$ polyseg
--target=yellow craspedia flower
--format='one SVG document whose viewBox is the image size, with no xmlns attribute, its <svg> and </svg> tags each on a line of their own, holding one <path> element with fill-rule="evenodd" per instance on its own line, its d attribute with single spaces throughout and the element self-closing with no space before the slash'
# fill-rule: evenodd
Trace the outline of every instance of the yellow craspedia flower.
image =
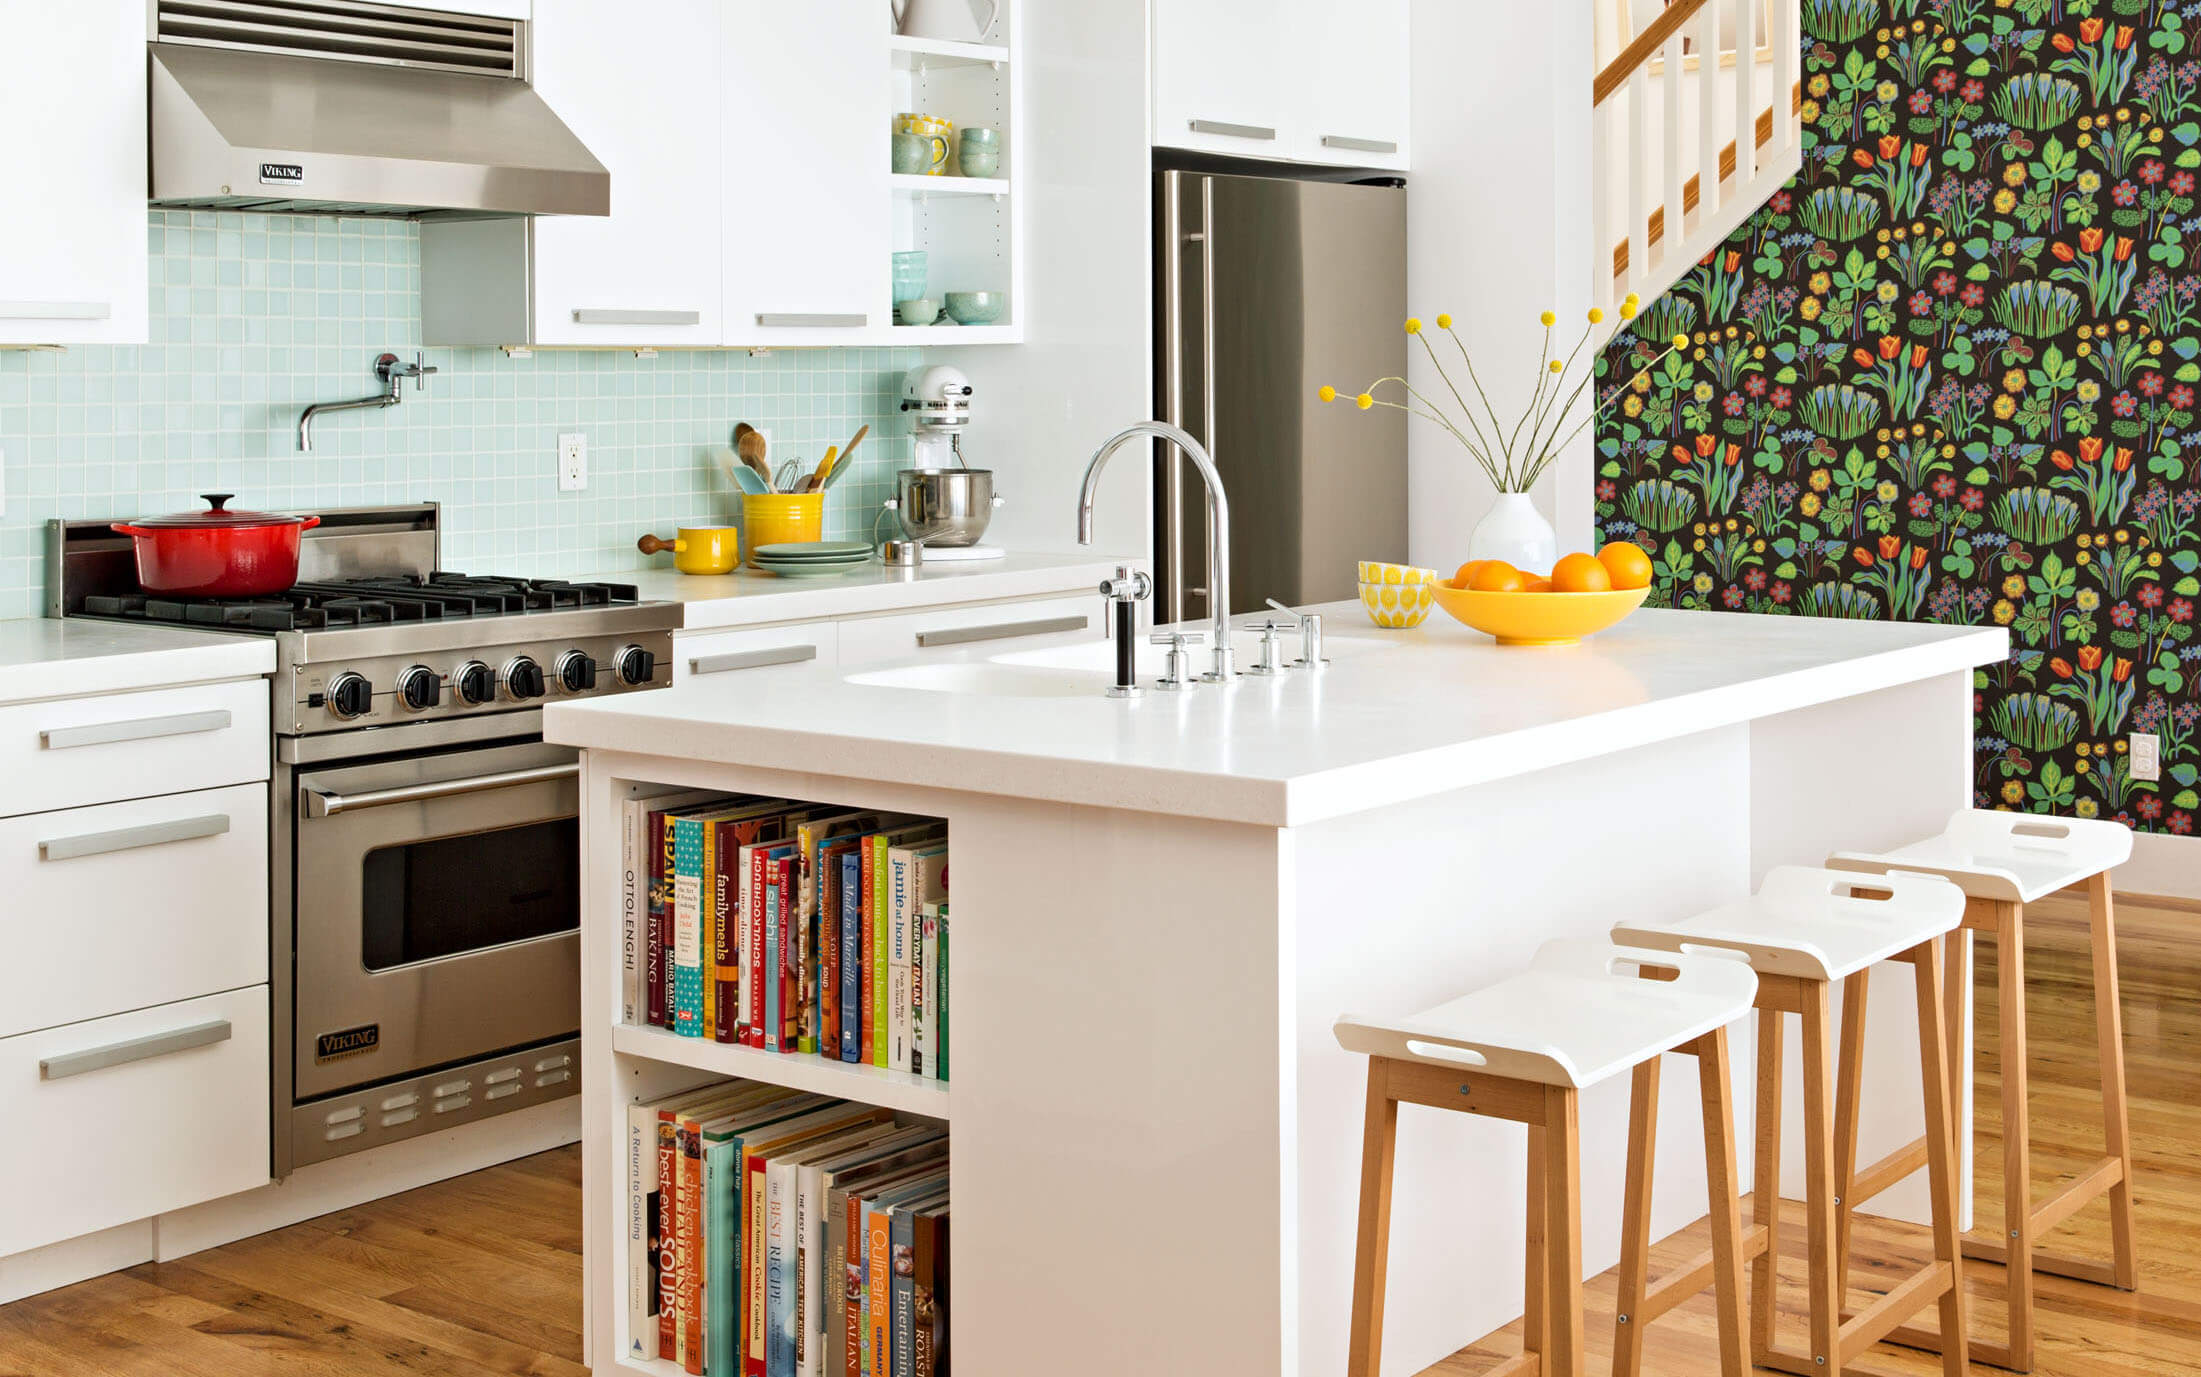
<svg viewBox="0 0 2201 1377">
<path fill-rule="evenodd" d="M 1404 323 L 1405 332 L 1409 334 L 1420 334 L 1422 323 L 1419 318 L 1409 317 Z"/>
<path fill-rule="evenodd" d="M 1626 304 L 1636 305 L 1640 305 L 1640 295 L 1634 292 L 1630 292 L 1624 299 Z"/>
<path fill-rule="evenodd" d="M 1554 359 L 1549 362 L 1548 366 L 1549 372 L 1555 375 L 1561 373 L 1563 369 L 1562 361 Z"/>
<path fill-rule="evenodd" d="M 1371 394 L 1364 392 L 1356 396 L 1355 403 L 1358 408 L 1364 410 L 1372 408 L 1375 400 Z"/>
<path fill-rule="evenodd" d="M 1337 397 L 1336 389 L 1330 385 L 1323 385 L 1318 390 L 1318 399 L 1325 403 L 1333 402 Z"/>
<path fill-rule="evenodd" d="M 1594 307 L 1588 311 L 1587 318 L 1589 322 L 1594 325 L 1602 322 L 1604 315 L 1602 309 Z"/>
<path fill-rule="evenodd" d="M 1447 313 L 1440 313 L 1436 318 L 1436 325 L 1441 329 L 1450 329 L 1452 324 L 1452 317 Z"/>
<path fill-rule="evenodd" d="M 1622 303 L 1619 309 L 1621 317 L 1625 320 L 1634 318 L 1638 311 L 1638 305 L 1632 297 Z"/>
<path fill-rule="evenodd" d="M 1541 314 L 1540 319 L 1541 324 L 1548 328 L 1555 325 L 1557 317 L 1553 311 L 1547 310 Z"/>
</svg>

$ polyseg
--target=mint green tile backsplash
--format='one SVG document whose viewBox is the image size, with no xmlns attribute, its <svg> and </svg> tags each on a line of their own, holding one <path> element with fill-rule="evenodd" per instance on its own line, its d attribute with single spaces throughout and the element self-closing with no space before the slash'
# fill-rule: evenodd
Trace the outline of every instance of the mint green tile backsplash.
<svg viewBox="0 0 2201 1377">
<path fill-rule="evenodd" d="M 443 503 L 444 562 L 452 568 L 543 575 L 607 572 L 668 563 L 639 556 L 633 542 L 646 529 L 668 535 L 681 518 L 730 516 L 735 506 L 708 455 L 741 419 L 773 431 L 774 457 L 815 461 L 865 423 L 873 426 L 852 471 L 827 500 L 827 535 L 864 537 L 911 445 L 895 411 L 901 372 L 921 359 L 917 349 L 778 351 L 758 358 L 739 351 L 544 351 L 516 360 L 495 349 L 426 349 L 426 361 L 441 370 L 397 406 L 318 418 L 312 454 L 295 451 L 295 424 L 304 405 L 376 392 L 371 360 L 386 350 L 410 359 L 421 344 L 418 233 L 407 222 L 152 210 L 150 342 L 145 346 L 81 346 L 62 351 L 0 351 L 0 428 L 6 512 L 0 515 L 0 617 L 43 611 L 45 527 L 49 518 L 147 515 L 195 508 L 199 492 L 235 491 L 239 507 L 294 511 L 427 500 Z M 588 435 L 589 487 L 561 494 L 555 480 L 556 436 L 574 430 Z"/>
</svg>

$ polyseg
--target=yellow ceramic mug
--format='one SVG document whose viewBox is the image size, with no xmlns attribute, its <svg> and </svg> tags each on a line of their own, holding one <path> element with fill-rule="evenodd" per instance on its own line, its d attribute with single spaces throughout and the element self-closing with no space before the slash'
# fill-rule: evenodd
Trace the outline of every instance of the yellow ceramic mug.
<svg viewBox="0 0 2201 1377">
<path fill-rule="evenodd" d="M 739 529 L 730 525 L 679 527 L 674 541 L 665 541 L 652 534 L 643 535 L 636 546 L 644 554 L 673 552 L 675 568 L 685 575 L 723 575 L 733 572 L 739 561 Z"/>
<path fill-rule="evenodd" d="M 936 176 L 945 175 L 951 147 L 950 138 L 955 128 L 952 120 L 916 113 L 902 113 L 895 118 L 895 133 L 920 135 L 930 141 L 928 162 L 921 175 Z"/>
</svg>

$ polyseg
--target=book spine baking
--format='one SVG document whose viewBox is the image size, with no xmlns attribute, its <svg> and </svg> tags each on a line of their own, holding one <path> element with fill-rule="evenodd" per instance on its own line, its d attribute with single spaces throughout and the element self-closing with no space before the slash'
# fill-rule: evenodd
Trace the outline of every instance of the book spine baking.
<svg viewBox="0 0 2201 1377">
<path fill-rule="evenodd" d="M 743 1040 L 752 1047 L 763 1047 L 767 980 L 764 945 L 765 931 L 765 888 L 768 866 L 767 847 L 759 846 L 751 850 L 749 899 L 744 916 L 744 931 L 746 946 L 744 965 L 753 977 L 744 984 L 744 999 L 749 1020 Z"/>
<path fill-rule="evenodd" d="M 888 1067 L 901 1071 L 911 1070 L 911 1019 L 913 1011 L 911 957 L 912 878 L 910 853 L 897 847 L 888 852 L 888 977 L 889 987 L 887 1017 L 889 1021 Z"/>
<path fill-rule="evenodd" d="M 712 1029 L 714 1042 L 731 1043 L 738 1041 L 739 1011 L 739 957 L 736 928 L 739 905 L 739 848 L 735 842 L 738 832 L 733 823 L 719 826 L 711 884 L 711 974 L 716 1020 Z"/>
<path fill-rule="evenodd" d="M 663 1026 L 667 1023 L 666 939 L 670 926 L 670 880 L 672 839 L 664 812 L 653 810 L 646 815 L 644 837 L 648 852 L 648 876 L 645 921 L 645 1019 L 650 1026 Z"/>
<path fill-rule="evenodd" d="M 660 1266 L 658 1304 L 658 1357 L 675 1358 L 677 1342 L 676 1304 L 681 1260 L 677 1225 L 678 1199 L 677 1130 L 670 1110 L 658 1115 L 657 1135 L 660 1229 Z"/>
<path fill-rule="evenodd" d="M 842 996 L 843 1013 L 840 1056 L 844 1062 L 860 1062 L 863 1058 L 864 1035 L 866 1028 L 865 974 L 868 968 L 862 941 L 862 853 L 868 849 L 868 843 L 860 843 L 842 856 L 843 874 L 840 917 L 843 947 Z"/>
<path fill-rule="evenodd" d="M 673 946 L 671 954 L 672 1030 L 684 1037 L 702 1037 L 701 929 L 700 925 L 701 853 L 701 824 L 697 819 L 684 817 L 672 821 L 674 840 L 673 895 Z"/>
<path fill-rule="evenodd" d="M 913 1217 L 911 1210 L 905 1207 L 891 1210 L 890 1235 L 890 1312 L 893 1360 L 890 1377 L 912 1377 L 914 1350 L 914 1252 Z"/>
<path fill-rule="evenodd" d="M 630 799 L 621 804 L 621 1022 L 636 1024 L 641 998 L 641 949 L 640 925 L 643 911 L 643 886 L 639 878 L 641 871 L 641 829 L 644 806 L 638 801 Z"/>
<path fill-rule="evenodd" d="M 873 1065 L 884 1067 L 890 1065 L 890 1032 L 889 991 L 890 937 L 887 929 L 889 890 L 887 870 L 888 840 L 881 835 L 873 840 L 867 890 L 869 941 L 871 958 L 869 1006 L 873 1032 L 870 1060 Z"/>
<path fill-rule="evenodd" d="M 629 1106 L 627 1149 L 629 1282 L 627 1301 L 627 1351 L 629 1356 L 652 1361 L 658 1356 L 656 1318 L 659 1243 L 656 1127 L 657 1111 L 649 1105 Z"/>
<path fill-rule="evenodd" d="M 780 998 L 779 1050 L 788 1052 L 799 1051 L 804 1011 L 801 1002 L 802 997 L 800 924 L 797 913 L 797 859 L 790 855 L 778 860 L 778 892 L 776 897 L 781 944 L 778 978 Z"/>
</svg>

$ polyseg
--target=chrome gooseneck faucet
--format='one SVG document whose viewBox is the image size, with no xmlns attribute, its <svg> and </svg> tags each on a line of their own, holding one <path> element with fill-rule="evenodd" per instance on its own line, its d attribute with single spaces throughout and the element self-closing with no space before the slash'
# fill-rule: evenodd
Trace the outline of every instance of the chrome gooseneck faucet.
<svg viewBox="0 0 2201 1377">
<path fill-rule="evenodd" d="M 1092 544 L 1093 514 L 1101 472 L 1112 453 L 1128 441 L 1143 437 L 1159 438 L 1176 446 L 1200 472 L 1207 490 L 1208 582 L 1212 613 L 1212 669 L 1201 678 L 1208 682 L 1227 682 L 1234 674 L 1231 628 L 1229 526 L 1228 507 L 1223 484 L 1211 458 L 1200 442 L 1179 427 L 1158 421 L 1142 421 L 1124 429 L 1105 441 L 1094 454 L 1084 477 L 1078 517 L 1078 543 Z"/>
<path fill-rule="evenodd" d="M 402 363 L 394 353 L 383 353 L 375 360 L 375 371 L 385 384 L 384 392 L 359 399 L 313 404 L 305 408 L 298 423 L 298 452 L 312 452 L 312 424 L 316 416 L 332 412 L 369 408 L 378 409 L 397 405 L 401 402 L 400 379 L 410 377 L 416 381 L 416 390 L 424 390 L 426 377 L 439 371 L 436 367 L 424 365 L 423 355 L 416 352 L 416 360 L 411 364 Z"/>
</svg>

